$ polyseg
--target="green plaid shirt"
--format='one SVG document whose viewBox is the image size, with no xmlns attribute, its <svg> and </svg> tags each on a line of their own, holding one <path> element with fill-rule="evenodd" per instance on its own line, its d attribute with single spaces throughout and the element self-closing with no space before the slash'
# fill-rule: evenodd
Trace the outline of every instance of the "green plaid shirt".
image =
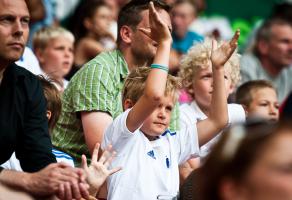
<svg viewBox="0 0 292 200">
<path fill-rule="evenodd" d="M 71 155 L 75 160 L 75 164 L 79 167 L 81 159 L 81 155 L 84 154 L 89 158 L 91 157 L 87 147 L 83 133 L 82 123 L 80 117 L 80 111 L 100 111 L 109 113 L 114 119 L 123 112 L 122 105 L 121 94 L 124 81 L 129 72 L 128 68 L 123 56 L 119 50 L 101 53 L 82 67 L 71 80 L 62 97 L 62 111 L 59 119 L 53 131 L 52 140 L 54 147 Z M 178 107 L 177 105 L 173 112 L 171 127 L 172 130 L 177 130 L 178 124 Z"/>
</svg>

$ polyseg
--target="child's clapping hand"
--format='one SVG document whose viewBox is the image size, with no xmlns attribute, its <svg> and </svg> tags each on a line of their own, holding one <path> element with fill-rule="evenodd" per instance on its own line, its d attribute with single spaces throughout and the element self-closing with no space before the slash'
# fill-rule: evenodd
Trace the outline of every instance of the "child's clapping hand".
<svg viewBox="0 0 292 200">
<path fill-rule="evenodd" d="M 107 177 L 120 170 L 121 170 L 121 167 L 117 167 L 109 170 L 108 168 L 114 157 L 116 153 L 116 152 L 113 151 L 111 146 L 108 147 L 102 154 L 99 160 L 98 159 L 98 154 L 100 146 L 100 144 L 96 143 L 92 156 L 91 163 L 89 167 L 87 164 L 87 160 L 85 155 L 82 155 L 82 168 L 84 169 L 87 179 L 86 179 L 90 187 L 89 191 L 92 196 L 95 196 L 98 191 L 102 185 L 105 181 Z"/>
</svg>

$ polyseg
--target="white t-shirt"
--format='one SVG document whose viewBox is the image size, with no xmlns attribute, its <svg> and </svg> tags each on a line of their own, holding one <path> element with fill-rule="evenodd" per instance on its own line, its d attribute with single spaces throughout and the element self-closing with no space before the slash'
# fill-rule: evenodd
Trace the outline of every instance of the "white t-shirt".
<svg viewBox="0 0 292 200">
<path fill-rule="evenodd" d="M 188 129 L 181 130 L 180 132 L 172 133 L 168 130 L 159 137 L 159 139 L 150 142 L 139 129 L 133 133 L 128 130 L 126 126 L 126 120 L 130 110 L 127 110 L 116 118 L 110 126 L 106 130 L 102 145 L 103 149 L 110 144 L 112 144 L 114 150 L 117 151 L 117 155 L 112 162 L 111 167 L 121 166 L 122 170 L 109 177 L 108 182 L 108 199 L 113 200 L 119 200 L 123 199 L 132 200 L 154 200 L 160 195 L 169 195 L 173 196 L 177 195 L 179 188 L 179 176 L 178 165 L 186 161 L 191 157 L 198 157 L 199 153 L 199 149 L 196 129 L 195 125 Z"/>
<path fill-rule="evenodd" d="M 11 156 L 9 160 L 8 160 L 4 163 L 0 165 L 2 167 L 5 169 L 8 169 L 18 171 L 23 171 L 20 164 L 19 160 L 16 157 L 15 151 Z M 55 149 L 52 149 L 52 152 L 55 156 L 58 163 L 61 162 L 63 162 L 67 164 L 72 167 L 74 167 L 74 162 L 73 158 L 69 155 L 65 153 Z"/>
<path fill-rule="evenodd" d="M 191 126 L 197 122 L 206 119 L 207 117 L 202 111 L 194 100 L 189 104 L 182 104 L 180 107 L 180 127 L 184 127 Z M 242 106 L 238 104 L 228 104 L 228 113 L 229 121 L 227 126 L 229 126 L 232 124 L 245 122 L 246 116 L 245 117 L 245 112 Z M 218 135 L 213 138 L 208 142 L 202 146 L 201 145 L 200 152 L 200 157 L 204 157 L 210 152 L 211 148 L 218 140 L 220 136 L 220 132 Z"/>
<path fill-rule="evenodd" d="M 28 47 L 25 47 L 24 53 L 23 54 L 21 58 L 15 63 L 18 65 L 28 70 L 34 74 L 37 75 L 43 74 L 43 72 L 40 67 L 39 62 L 32 50 Z"/>
</svg>

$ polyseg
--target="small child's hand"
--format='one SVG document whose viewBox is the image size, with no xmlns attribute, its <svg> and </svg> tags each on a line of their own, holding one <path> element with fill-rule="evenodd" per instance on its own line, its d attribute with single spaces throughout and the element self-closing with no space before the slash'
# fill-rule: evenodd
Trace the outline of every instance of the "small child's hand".
<svg viewBox="0 0 292 200">
<path fill-rule="evenodd" d="M 231 56 L 237 47 L 237 42 L 240 34 L 240 30 L 237 30 L 234 35 L 232 39 L 228 42 L 223 43 L 218 49 L 216 40 L 212 40 L 212 45 L 211 60 L 212 64 L 215 68 L 219 68 L 224 66 L 224 65 L 228 60 Z"/>
<path fill-rule="evenodd" d="M 121 167 L 117 167 L 110 170 L 108 168 L 114 157 L 116 153 L 113 151 L 111 146 L 108 147 L 102 154 L 102 155 L 98 161 L 98 155 L 100 144 L 96 143 L 92 156 L 91 164 L 88 168 L 87 164 L 87 160 L 85 155 L 82 155 L 82 168 L 84 169 L 87 179 L 87 181 L 90 186 L 90 191 L 94 191 L 96 193 L 105 181 L 107 177 L 120 170 L 121 170 Z"/>
<path fill-rule="evenodd" d="M 165 41 L 169 41 L 171 44 L 172 39 L 171 34 L 169 28 L 165 22 L 163 21 L 158 13 L 155 8 L 153 2 L 150 2 L 149 5 L 149 19 L 150 29 L 148 28 L 139 28 L 138 30 L 142 31 L 145 34 L 153 40 L 159 44 Z"/>
</svg>

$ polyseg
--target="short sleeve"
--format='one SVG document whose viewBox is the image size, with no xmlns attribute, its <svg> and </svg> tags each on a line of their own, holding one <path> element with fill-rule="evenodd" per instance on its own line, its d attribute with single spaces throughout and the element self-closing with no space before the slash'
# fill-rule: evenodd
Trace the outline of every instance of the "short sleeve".
<svg viewBox="0 0 292 200">
<path fill-rule="evenodd" d="M 130 109 L 128 109 L 117 117 L 110 125 L 106 128 L 101 148 L 104 149 L 109 145 L 111 144 L 116 151 L 118 151 L 126 145 L 128 140 L 132 137 L 135 137 L 135 134 L 129 131 L 126 125 L 126 120 L 129 113 Z"/>
<path fill-rule="evenodd" d="M 74 112 L 85 111 L 100 111 L 109 113 L 112 117 L 116 117 L 117 109 L 121 105 L 120 101 L 121 101 L 120 93 L 122 85 L 120 87 L 120 81 L 115 79 L 115 74 L 112 70 L 111 63 L 105 62 L 98 63 L 93 60 L 85 65 L 76 76 L 73 77 L 72 81 L 72 85 L 69 84 L 70 89 L 66 97 L 71 99 L 73 103 L 73 108 Z M 72 95 L 72 97 L 69 96 Z"/>
<path fill-rule="evenodd" d="M 188 159 L 196 157 L 199 157 L 200 152 L 198 140 L 197 128 L 195 124 L 192 126 L 185 127 L 178 132 L 177 131 L 177 136 L 179 148 L 180 149 L 178 162 L 181 164 L 188 160 Z"/>
</svg>

